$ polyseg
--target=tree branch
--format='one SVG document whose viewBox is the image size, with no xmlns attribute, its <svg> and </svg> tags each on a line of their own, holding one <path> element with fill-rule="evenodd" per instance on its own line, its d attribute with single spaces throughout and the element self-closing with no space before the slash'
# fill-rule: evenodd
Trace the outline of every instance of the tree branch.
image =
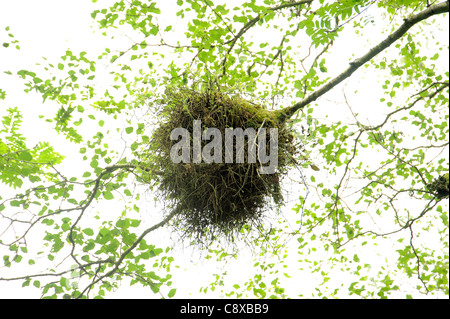
<svg viewBox="0 0 450 319">
<path fill-rule="evenodd" d="M 257 16 L 247 22 L 240 30 L 234 38 L 224 43 L 225 44 L 231 44 L 226 53 L 221 63 L 223 70 L 222 76 L 226 74 L 226 64 L 228 55 L 230 54 L 234 46 L 240 37 L 252 27 L 260 20 L 265 16 L 258 14 Z M 305 4 L 309 4 L 314 0 L 303 0 L 298 2 L 287 3 L 274 7 L 268 9 L 268 11 L 275 11 L 290 7 L 299 6 Z"/>
<path fill-rule="evenodd" d="M 377 45 L 371 49 L 363 56 L 351 62 L 349 67 L 342 73 L 319 88 L 314 92 L 297 103 L 290 107 L 286 108 L 282 116 L 280 116 L 280 120 L 283 121 L 291 117 L 297 111 L 303 108 L 320 97 L 321 96 L 329 91 L 351 75 L 363 65 L 394 43 L 406 34 L 408 30 L 416 24 L 434 15 L 449 12 L 449 2 L 446 1 L 441 3 L 429 6 L 428 8 L 417 14 L 405 19 L 403 24 L 398 29 Z"/>
<path fill-rule="evenodd" d="M 101 276 L 89 284 L 77 298 L 80 298 L 92 287 L 96 284 L 101 281 L 105 278 L 110 277 L 119 270 L 119 267 L 127 255 L 134 250 L 139 243 L 143 240 L 146 235 L 161 227 L 166 225 L 176 214 L 180 211 L 175 208 L 171 213 L 166 216 L 162 221 L 145 230 L 128 249 L 124 251 L 117 261 L 114 264 L 114 268 L 105 274 Z"/>
</svg>

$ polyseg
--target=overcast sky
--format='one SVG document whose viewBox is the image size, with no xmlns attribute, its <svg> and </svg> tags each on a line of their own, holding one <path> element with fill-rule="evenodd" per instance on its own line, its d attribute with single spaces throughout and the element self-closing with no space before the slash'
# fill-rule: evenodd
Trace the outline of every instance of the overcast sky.
<svg viewBox="0 0 450 319">
<path fill-rule="evenodd" d="M 100 53 L 105 46 L 111 47 L 111 43 L 106 44 L 106 39 L 98 32 L 93 35 L 92 20 L 89 13 L 100 6 L 89 0 L 74 1 L 64 0 L 22 0 L 18 1 L 8 0 L 0 0 L 0 44 L 6 41 L 8 32 L 4 31 L 5 27 L 10 26 L 10 30 L 20 42 L 21 51 L 10 48 L 6 50 L 0 50 L 0 71 L 32 68 L 36 62 L 42 62 L 42 57 L 47 57 L 49 61 L 56 60 L 68 49 L 75 51 L 87 50 Z M 209 264 L 199 256 L 191 257 L 190 250 L 180 250 L 179 260 L 185 260 L 184 267 L 188 268 L 199 263 L 200 267 L 174 278 L 174 284 L 178 289 L 177 297 L 190 297 L 184 292 L 194 286 L 198 286 L 201 281 L 207 282 L 211 279 L 210 275 L 225 270 L 233 274 L 233 282 L 238 283 L 244 282 L 252 272 L 252 267 L 243 272 L 242 265 L 245 260 L 240 259 L 240 263 L 232 263 L 226 264 L 226 269 L 216 268 L 215 264 Z M 0 87 L 5 89 L 9 96 L 8 100 L 13 106 L 22 104 L 29 111 L 25 115 L 31 119 L 39 113 L 41 107 L 34 96 L 24 96 L 22 87 L 17 86 L 15 82 L 10 82 L 8 77 L 0 74 Z M 36 297 L 36 291 L 32 289 L 20 289 L 21 283 L 6 284 L 0 281 L 0 297 L 9 297 L 14 288 L 14 293 L 21 297 Z M 137 285 L 129 289 L 123 289 L 115 297 L 147 297 L 148 289 L 139 289 Z M 295 280 L 296 284 L 301 281 L 306 287 L 313 275 L 297 272 Z M 361 95 L 367 104 L 369 94 L 375 94 L 373 89 L 360 86 Z M 46 134 L 51 134 L 51 130 L 42 130 L 38 135 L 30 133 L 30 139 L 42 140 Z M 53 137 L 55 143 L 65 144 L 64 138 Z M 376 118 L 370 116 L 369 111 L 375 111 L 370 107 L 366 116 L 376 122 Z M 197 297 L 205 297 L 205 294 L 193 294 Z M 29 126 L 30 132 L 37 129 Z M 127 40 L 116 38 L 118 42 Z M 337 69 L 343 65 L 339 63 Z"/>
</svg>

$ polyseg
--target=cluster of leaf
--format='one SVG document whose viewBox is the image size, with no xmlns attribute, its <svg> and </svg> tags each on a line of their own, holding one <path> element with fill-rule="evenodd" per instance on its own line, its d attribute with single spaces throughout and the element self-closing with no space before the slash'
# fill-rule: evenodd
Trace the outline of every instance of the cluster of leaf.
<svg viewBox="0 0 450 319">
<path fill-rule="evenodd" d="M 9 186 L 15 188 L 19 188 L 24 184 L 24 180 L 34 183 L 41 181 L 41 175 L 46 179 L 52 179 L 52 175 L 44 168 L 62 163 L 63 157 L 56 153 L 48 142 L 42 142 L 33 147 L 27 146 L 26 139 L 20 132 L 20 126 L 22 122 L 22 116 L 20 112 L 17 108 L 9 108 L 6 115 L 2 118 L 0 133 L 0 181 Z"/>
<path fill-rule="evenodd" d="M 2 46 L 5 48 L 9 48 L 11 44 L 14 44 L 16 50 L 20 50 L 20 45 L 18 44 L 19 42 L 12 33 L 8 33 L 9 41 L 11 42 L 3 42 Z M 5 28 L 5 31 L 8 32 L 10 31 L 10 27 L 9 26 Z"/>
<path fill-rule="evenodd" d="M 61 167 L 64 157 L 56 152 L 50 141 L 40 142 L 34 147 L 27 144 L 29 132 L 24 134 L 22 108 L 4 108 L 0 131 L 0 181 L 4 186 L 16 189 L 15 193 L 8 190 L 0 192 L 0 201 L 2 265 L 3 270 L 1 280 L 23 281 L 23 287 L 30 286 L 38 288 L 43 298 L 101 298 L 118 287 L 120 281 L 128 277 L 132 285 L 137 283 L 150 288 L 149 292 L 171 297 L 175 296 L 176 288 L 164 289 L 172 284 L 169 272 L 173 257 L 168 256 L 169 250 L 157 249 L 158 244 L 147 244 L 142 235 L 141 220 L 124 217 L 139 213 L 140 208 L 133 202 L 139 200 L 139 194 L 132 191 L 128 177 L 137 167 L 118 155 L 118 151 L 107 142 L 111 126 L 116 132 L 133 133 L 145 140 L 143 123 L 122 129 L 123 123 L 118 115 L 129 107 L 122 98 L 118 100 L 111 91 L 118 90 L 117 86 L 105 91 L 99 90 L 94 81 L 96 74 L 95 60 L 89 60 L 85 51 L 76 54 L 68 49 L 58 62 L 45 64 L 36 70 L 5 71 L 6 76 L 23 80 L 25 93 L 38 92 L 47 106 L 47 111 L 37 119 L 40 123 L 35 125 L 35 130 L 41 126 L 52 125 L 56 134 L 63 134 L 70 143 L 79 144 L 79 167 L 65 172 Z M 109 201 L 122 197 L 129 201 L 122 211 L 107 214 L 108 208 L 104 211 L 101 222 L 84 222 L 88 211 L 93 214 L 93 204 L 104 200 Z M 30 271 L 25 274 L 18 274 L 14 271 L 19 263 Z M 78 157 L 71 147 L 69 153 L 63 153 L 73 161 Z M 91 137 L 85 132 L 92 127 L 97 130 Z M 138 144 L 135 140 L 129 147 L 134 152 Z M 6 91 L 1 90 L 1 98 L 6 99 Z M 29 250 L 30 241 L 37 250 Z M 136 103 L 135 108 L 141 108 L 142 104 Z M 102 98 L 94 98 L 98 94 L 103 94 Z"/>
</svg>

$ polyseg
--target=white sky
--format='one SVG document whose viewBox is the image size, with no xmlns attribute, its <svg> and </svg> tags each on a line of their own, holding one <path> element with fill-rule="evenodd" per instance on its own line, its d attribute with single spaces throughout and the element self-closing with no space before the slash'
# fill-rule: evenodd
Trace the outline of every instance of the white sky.
<svg viewBox="0 0 450 319">
<path fill-rule="evenodd" d="M 89 13 L 100 6 L 88 0 L 73 1 L 65 0 L 42 0 L 38 1 L 28 0 L 13 1 L 9 0 L 0 0 L 0 44 L 6 41 L 4 27 L 11 26 L 10 30 L 20 42 L 21 50 L 17 51 L 13 47 L 6 50 L 0 50 L 0 71 L 32 68 L 36 62 L 43 62 L 42 57 L 48 58 L 48 63 L 58 59 L 68 49 L 75 51 L 88 50 L 92 52 L 101 52 L 104 47 L 119 46 L 127 41 L 117 38 L 115 43 L 108 42 L 99 32 L 93 35 L 92 20 Z M 214 295 L 197 294 L 197 290 L 192 290 L 191 287 L 200 287 L 202 282 L 206 284 L 211 281 L 211 275 L 226 270 L 233 282 L 241 284 L 252 276 L 253 267 L 243 268 L 242 264 L 252 264 L 250 256 L 240 258 L 238 262 L 225 264 L 226 268 L 222 269 L 215 264 L 204 260 L 201 256 L 191 254 L 190 249 L 180 249 L 177 253 L 176 262 L 181 263 L 187 272 L 174 271 L 173 285 L 178 288 L 176 297 L 214 297 Z M 22 91 L 22 87 L 17 87 L 19 82 L 11 82 L 10 78 L 0 74 L 0 88 L 7 90 L 9 106 L 22 106 L 26 110 L 25 118 L 30 120 L 43 112 L 42 106 L 33 94 L 25 96 Z M 55 137 L 50 127 L 39 126 L 38 128 L 28 123 L 30 132 L 30 145 L 51 135 L 52 142 L 57 150 L 67 143 L 63 137 Z M 0 298 L 5 297 L 17 296 L 22 298 L 40 296 L 35 289 L 20 289 L 21 283 L 7 283 L 0 282 Z M 129 289 L 121 289 L 117 294 L 108 297 L 133 298 L 159 297 L 150 293 L 146 289 L 141 289 L 136 285 Z M 320 274 L 313 275 L 307 272 L 291 271 L 293 287 L 289 287 L 294 290 L 300 282 L 303 287 L 310 286 L 312 292 L 314 276 L 320 277 Z M 349 85 L 349 91 L 359 89 L 365 104 L 369 100 L 379 101 L 376 91 L 355 81 L 357 87 Z M 349 56 L 342 56 L 343 61 L 328 68 L 337 72 L 342 70 L 343 63 Z M 151 238 L 168 237 L 162 232 L 148 236 Z M 365 117 L 376 123 L 375 114 L 366 113 Z M 359 251 L 361 260 L 365 254 L 370 258 L 371 251 Z M 146 207 L 149 212 L 154 211 L 155 207 Z M 77 162 L 69 162 L 65 165 L 78 165 Z M 372 260 L 375 264 L 380 262 L 380 258 Z M 192 296 L 185 294 L 189 291 L 193 292 Z M 325 101 L 334 97 L 326 96 Z M 37 129 L 40 134 L 33 134 Z M 375 112 L 376 108 L 368 108 Z M 0 116 L 4 112 L 0 108 Z M 375 33 L 374 36 L 383 36 Z M 147 219 L 148 223 L 154 222 Z M 291 207 L 287 207 L 287 213 Z M 376 114 L 381 117 L 380 113 Z"/>
</svg>

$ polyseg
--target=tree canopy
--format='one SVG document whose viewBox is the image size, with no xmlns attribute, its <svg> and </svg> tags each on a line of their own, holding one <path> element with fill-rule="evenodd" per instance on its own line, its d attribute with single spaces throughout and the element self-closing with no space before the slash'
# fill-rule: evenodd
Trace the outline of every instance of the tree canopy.
<svg viewBox="0 0 450 319">
<path fill-rule="evenodd" d="M 190 294 L 238 298 L 390 298 L 448 297 L 449 124 L 448 1 L 398 0 L 338 0 L 244 0 L 94 1 L 96 9 L 89 13 L 95 30 L 107 44 L 99 54 L 87 45 L 83 51 L 67 50 L 58 53 L 59 58 L 46 58 L 13 70 L 2 57 L 0 83 L 0 286 L 13 283 L 36 290 L 42 298 L 104 298 L 121 289 L 148 288 L 148 297 L 169 298 Z M 164 108 L 170 92 L 186 90 L 199 91 L 212 88 L 249 102 L 249 118 L 264 108 L 260 123 L 279 121 L 289 130 L 296 151 L 280 184 L 284 199 L 281 205 L 276 198 L 266 203 L 261 224 L 240 224 L 237 237 L 189 238 L 176 218 L 180 214 L 160 192 L 165 177 L 172 172 L 158 164 L 158 151 L 153 145 L 155 128 L 166 120 Z M 11 57 L 29 48 L 14 33 L 14 26 L 2 26 L 0 55 Z M 190 267 L 213 267 L 215 271 L 198 286 L 182 283 Z M 19 101 L 26 93 L 34 108 Z M 19 93 L 7 90 L 11 84 L 23 88 Z M 191 265 L 189 258 L 199 260 L 200 266 Z M 189 179 L 191 166 L 186 166 L 184 175 Z"/>
</svg>

